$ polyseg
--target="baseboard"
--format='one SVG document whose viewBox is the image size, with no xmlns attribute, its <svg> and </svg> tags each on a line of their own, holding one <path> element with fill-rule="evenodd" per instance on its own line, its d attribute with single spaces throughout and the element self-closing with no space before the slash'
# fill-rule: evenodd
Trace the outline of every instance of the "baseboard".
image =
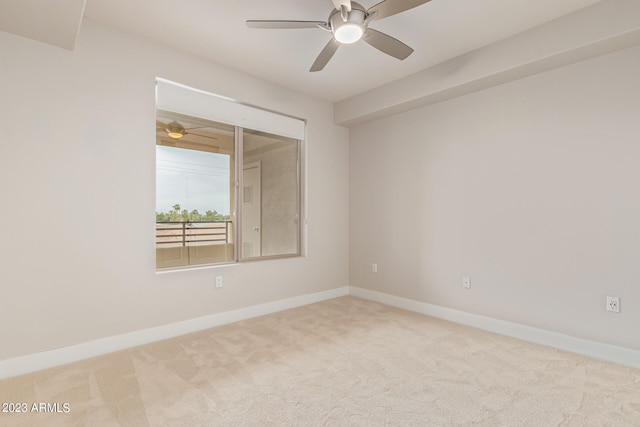
<svg viewBox="0 0 640 427">
<path fill-rule="evenodd" d="M 0 361 L 0 379 L 17 376 L 67 364 L 110 353 L 207 329 L 231 323 L 323 301 L 348 295 L 348 286 L 331 290 L 289 298 L 231 311 L 219 313 L 162 326 L 119 335 L 15 358 Z"/>
<path fill-rule="evenodd" d="M 582 339 L 549 331 L 456 310 L 356 287 L 349 287 L 349 294 L 361 298 L 450 321 L 513 337 L 588 356 L 617 363 L 636 368 L 640 368 L 640 351 L 625 348 Z"/>
<path fill-rule="evenodd" d="M 142 330 L 52 350 L 0 361 L 0 380 L 71 363 L 110 353 L 223 325 L 343 296 L 350 295 L 450 321 L 557 348 L 633 367 L 640 368 L 640 351 L 599 343 L 544 330 L 460 311 L 378 292 L 355 287 L 343 287 L 330 290 L 286 299 L 226 312 L 219 313 L 149 329 Z"/>
</svg>

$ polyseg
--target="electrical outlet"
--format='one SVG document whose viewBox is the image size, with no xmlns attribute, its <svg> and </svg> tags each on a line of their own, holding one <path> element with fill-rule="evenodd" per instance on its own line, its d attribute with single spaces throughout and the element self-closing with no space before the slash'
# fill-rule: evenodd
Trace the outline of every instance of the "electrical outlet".
<svg viewBox="0 0 640 427">
<path fill-rule="evenodd" d="M 462 279 L 462 284 L 463 288 L 469 289 L 471 286 L 470 277 L 466 276 L 465 275 Z"/>
<path fill-rule="evenodd" d="M 372 269 L 370 270 L 374 273 L 377 273 L 378 271 L 378 267 L 377 263 L 373 263 L 372 265 Z"/>
<path fill-rule="evenodd" d="M 215 287 L 218 288 L 222 288 L 223 286 L 223 277 L 221 276 L 216 276 L 215 281 Z"/>
<path fill-rule="evenodd" d="M 620 298 L 616 297 L 607 296 L 606 301 L 606 307 L 607 311 L 616 312 L 616 313 L 620 311 L 620 304 L 619 299 Z"/>
</svg>

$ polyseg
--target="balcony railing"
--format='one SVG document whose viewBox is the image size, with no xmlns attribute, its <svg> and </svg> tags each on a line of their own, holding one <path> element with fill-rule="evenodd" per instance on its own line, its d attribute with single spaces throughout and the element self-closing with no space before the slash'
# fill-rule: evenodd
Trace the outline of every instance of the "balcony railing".
<svg viewBox="0 0 640 427">
<path fill-rule="evenodd" d="M 192 221 L 188 222 L 180 221 L 166 221 L 164 222 L 156 222 L 156 245 L 169 246 L 189 246 L 230 243 L 232 225 L 232 221 Z"/>
</svg>

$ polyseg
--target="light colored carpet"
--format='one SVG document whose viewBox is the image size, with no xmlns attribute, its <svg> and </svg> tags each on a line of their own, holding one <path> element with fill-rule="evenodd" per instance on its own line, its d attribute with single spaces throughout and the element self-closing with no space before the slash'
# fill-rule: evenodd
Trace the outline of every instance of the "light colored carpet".
<svg viewBox="0 0 640 427">
<path fill-rule="evenodd" d="M 517 340 L 351 297 L 344 297 L 218 328 L 0 382 L 0 402 L 37 403 L 69 403 L 69 412 L 12 414 L 0 413 L 1 426 L 414 426 L 640 426 L 640 370 L 601 361 Z"/>
</svg>

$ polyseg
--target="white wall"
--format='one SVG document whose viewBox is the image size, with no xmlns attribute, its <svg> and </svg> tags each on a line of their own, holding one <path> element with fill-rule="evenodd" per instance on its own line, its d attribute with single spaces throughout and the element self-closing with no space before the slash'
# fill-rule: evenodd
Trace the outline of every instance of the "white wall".
<svg viewBox="0 0 640 427">
<path fill-rule="evenodd" d="M 0 119 L 3 125 L 0 161 L 0 263 L 0 360 L 43 351 L 220 312 L 345 286 L 348 280 L 348 131 L 334 125 L 331 105 L 162 46 L 156 45 L 85 20 L 74 53 L 5 33 L 0 33 Z M 307 160 L 308 230 L 307 257 L 161 274 L 155 272 L 154 218 L 155 206 L 155 104 L 154 81 L 157 76 L 308 120 Z M 214 289 L 215 275 L 224 275 L 224 289 Z"/>
<path fill-rule="evenodd" d="M 640 155 L 640 47 L 634 47 L 420 109 L 353 127 L 350 139 L 350 285 L 599 342 L 640 350 Z M 606 295 L 621 297 L 621 313 L 605 312 Z M 472 288 L 466 291 L 461 285 L 462 276 L 471 276 Z M 377 262 L 379 273 L 371 273 L 372 262 Z"/>
</svg>

